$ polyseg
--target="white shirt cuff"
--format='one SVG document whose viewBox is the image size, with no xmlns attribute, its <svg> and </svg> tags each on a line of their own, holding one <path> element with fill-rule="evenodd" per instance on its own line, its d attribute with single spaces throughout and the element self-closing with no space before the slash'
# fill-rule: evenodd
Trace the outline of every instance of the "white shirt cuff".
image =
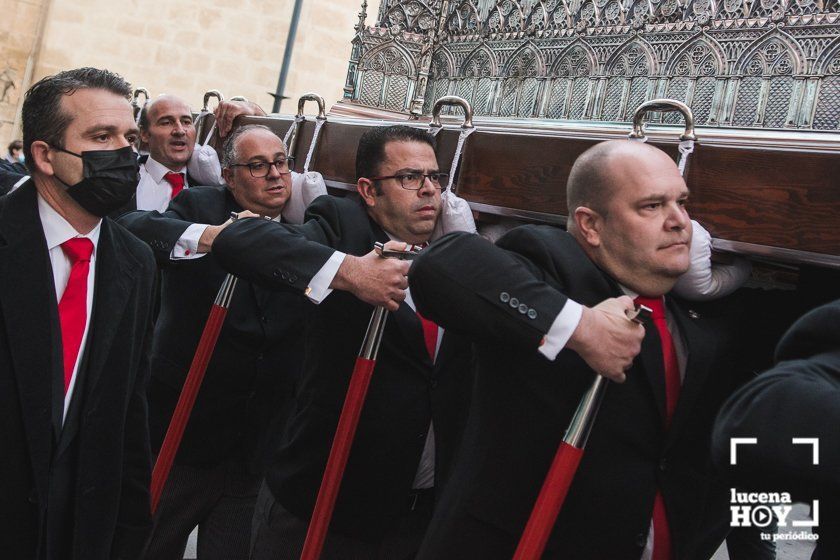
<svg viewBox="0 0 840 560">
<path fill-rule="evenodd" d="M 561 311 L 556 317 L 538 350 L 542 354 L 551 361 L 553 361 L 566 344 L 579 324 L 582 314 L 582 306 L 569 298 Z"/>
<path fill-rule="evenodd" d="M 346 255 L 345 253 L 336 250 L 317 273 L 313 276 L 305 292 L 306 296 L 315 304 L 319 304 L 332 292 L 332 288 L 329 287 L 333 280 Z"/>
<path fill-rule="evenodd" d="M 184 232 L 175 245 L 170 255 L 170 260 L 183 260 L 199 258 L 207 254 L 198 252 L 198 243 L 206 228 L 209 227 L 208 224 L 191 224 Z"/>
</svg>

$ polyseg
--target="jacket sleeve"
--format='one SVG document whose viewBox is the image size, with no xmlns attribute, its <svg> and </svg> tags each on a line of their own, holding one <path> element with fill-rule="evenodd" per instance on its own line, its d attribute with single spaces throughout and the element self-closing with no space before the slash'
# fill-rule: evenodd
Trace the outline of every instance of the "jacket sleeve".
<svg viewBox="0 0 840 560">
<path fill-rule="evenodd" d="M 117 221 L 148 245 L 152 250 L 159 267 L 165 267 L 172 263 L 170 256 L 175 245 L 189 226 L 195 223 L 207 223 L 211 225 L 218 225 L 228 219 L 224 215 L 222 221 L 206 219 L 210 213 L 205 206 L 209 199 L 203 188 L 193 188 L 185 190 L 171 202 L 166 211 L 162 213 L 155 211 L 135 211 L 122 215 Z"/>
<path fill-rule="evenodd" d="M 335 251 L 341 248 L 353 225 L 349 223 L 337 200 L 329 196 L 320 196 L 307 210 L 305 223 L 301 225 L 292 225 L 251 218 L 240 220 L 226 227 L 216 238 L 213 245 L 213 252 L 222 267 L 236 276 L 268 289 L 305 293 L 313 276 L 323 267 Z"/>
<path fill-rule="evenodd" d="M 445 236 L 423 251 L 413 264 L 409 274 L 409 282 L 413 299 L 420 313 L 448 329 L 464 333 L 476 339 L 516 345 L 529 350 L 537 349 L 568 298 L 547 281 L 545 268 L 513 249 L 530 247 L 534 243 L 542 243 L 538 236 L 526 230 L 517 234 L 518 238 L 507 242 L 504 249 L 474 234 L 456 233 Z"/>
</svg>

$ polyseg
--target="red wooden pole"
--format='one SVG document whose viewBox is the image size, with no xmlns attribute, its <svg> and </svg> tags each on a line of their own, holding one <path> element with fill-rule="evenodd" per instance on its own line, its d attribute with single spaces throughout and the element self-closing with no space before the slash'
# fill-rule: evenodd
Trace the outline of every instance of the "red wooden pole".
<svg viewBox="0 0 840 560">
<path fill-rule="evenodd" d="M 185 428 L 188 421 L 227 313 L 233 290 L 236 284 L 236 278 L 228 274 L 211 309 L 182 390 L 153 469 L 151 485 L 151 512 L 155 513 L 164 487 L 182 439 Z"/>
<path fill-rule="evenodd" d="M 514 555 L 514 560 L 536 560 L 541 557 L 550 534 L 572 482 L 583 454 L 583 449 L 574 446 L 562 441 L 557 451 L 520 541 Z"/>
</svg>

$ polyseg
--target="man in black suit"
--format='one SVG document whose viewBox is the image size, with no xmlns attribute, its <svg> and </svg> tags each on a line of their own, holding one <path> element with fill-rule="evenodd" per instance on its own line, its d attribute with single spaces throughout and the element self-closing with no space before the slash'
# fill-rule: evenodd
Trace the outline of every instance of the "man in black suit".
<svg viewBox="0 0 840 560">
<path fill-rule="evenodd" d="M 366 269 L 357 264 L 371 258 L 373 243 L 391 240 L 422 245 L 429 240 L 440 212 L 440 190 L 446 174 L 439 173 L 433 141 L 424 131 L 403 126 L 377 128 L 366 133 L 360 141 L 356 159 L 357 187 L 361 199 L 320 197 L 309 207 L 308 220 L 302 227 L 285 227 L 256 220 L 239 221 L 218 235 L 213 250 L 223 264 L 249 280 L 278 289 L 287 288 L 321 301 L 307 332 L 304 375 L 286 435 L 266 476 L 254 520 L 253 558 L 298 558 L 323 473 L 355 358 L 375 303 L 391 309 L 377 363 L 341 488 L 322 558 L 413 558 L 430 518 L 434 496 L 446 482 L 460 439 L 470 388 L 472 355 L 469 342 L 416 315 L 410 297 L 405 297 L 405 263 L 393 262 L 398 267 L 396 280 L 386 276 L 370 286 L 380 285 L 385 296 L 373 297 L 368 287 L 328 295 L 329 268 L 339 267 L 331 287 L 348 290 L 347 282 Z M 367 268 L 390 261 L 373 256 Z"/>
<path fill-rule="evenodd" d="M 797 321 L 780 341 L 776 351 L 777 366 L 762 374 L 735 393 L 724 405 L 717 419 L 712 441 L 715 463 L 737 489 L 764 492 L 788 492 L 794 500 L 818 500 L 819 525 L 812 529 L 819 536 L 818 547 L 813 559 L 840 558 L 840 429 L 840 299 L 810 312 Z M 756 438 L 755 444 L 737 445 L 735 465 L 731 465 L 731 438 Z M 817 465 L 814 464 L 814 446 L 793 443 L 793 438 L 818 438 Z M 800 529 L 786 525 L 788 532 Z"/>
<path fill-rule="evenodd" d="M 145 389 L 148 375 L 149 315 L 154 262 L 148 247 L 104 216 L 132 196 L 137 176 L 136 156 L 130 146 L 138 136 L 129 102 L 131 88 L 121 77 L 104 70 L 82 67 L 42 79 L 27 92 L 22 111 L 24 147 L 33 178 L 0 201 L 0 409 L 4 415 L 0 432 L 0 549 L 7 558 L 102 560 L 138 557 L 151 524 L 148 487 L 150 468 Z"/>
<path fill-rule="evenodd" d="M 266 451 L 275 447 L 267 443 L 280 433 L 291 401 L 302 358 L 303 326 L 309 303 L 294 294 L 271 292 L 240 280 L 234 291 L 226 321 L 217 342 L 173 468 L 159 504 L 146 558 L 157 560 L 182 558 L 189 534 L 199 525 L 198 556 L 202 559 L 247 558 L 254 505 L 264 469 Z M 291 180 L 283 142 L 265 126 L 250 125 L 237 129 L 224 145 L 223 164 L 227 187 L 193 187 L 176 196 L 165 213 L 136 211 L 121 217 L 120 222 L 150 245 L 162 270 L 161 310 L 156 323 L 152 354 L 152 374 L 149 391 L 152 450 L 159 451 L 216 294 L 227 273 L 209 250 L 212 238 L 230 222 L 230 214 L 261 215 L 277 220 L 290 194 Z"/>
<path fill-rule="evenodd" d="M 410 285 L 420 311 L 453 331 L 465 333 L 477 340 L 477 376 L 463 450 L 418 559 L 511 558 L 552 459 L 579 400 L 598 372 L 619 383 L 610 384 L 579 468 L 548 543 L 545 558 L 581 560 L 707 558 L 727 533 L 726 493 L 707 469 L 709 435 L 714 411 L 738 379 L 726 366 L 737 354 L 741 330 L 734 327 L 735 307 L 724 299 L 709 305 L 709 312 L 664 295 L 689 265 L 690 222 L 684 206 L 689 193 L 674 163 L 663 152 L 643 144 L 617 140 L 594 146 L 576 161 L 568 182 L 569 233 L 552 226 L 525 226 L 511 231 L 494 246 L 475 235 L 447 236 L 424 252 L 410 270 Z M 616 369 L 607 369 L 580 351 L 580 343 L 557 328 L 558 320 L 576 301 L 589 306 L 623 295 L 609 304 L 619 320 L 637 296 L 654 311 L 653 323 L 646 326 L 639 356 L 631 356 Z M 586 329 L 586 307 L 575 332 Z M 613 341 L 602 337 L 594 342 L 608 348 Z"/>
</svg>

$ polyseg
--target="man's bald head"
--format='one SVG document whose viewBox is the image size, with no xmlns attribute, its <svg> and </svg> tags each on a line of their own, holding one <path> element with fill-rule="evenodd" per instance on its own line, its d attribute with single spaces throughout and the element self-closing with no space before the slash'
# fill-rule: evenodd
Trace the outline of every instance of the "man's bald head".
<svg viewBox="0 0 840 560">
<path fill-rule="evenodd" d="M 625 140 L 613 140 L 599 143 L 585 151 L 574 163 L 567 182 L 567 205 L 570 218 L 569 229 L 574 229 L 573 217 L 577 208 L 587 207 L 606 217 L 608 213 L 609 201 L 615 189 L 619 187 L 622 181 L 638 162 L 644 160 L 650 162 L 652 158 L 658 164 L 675 166 L 670 157 L 659 149 L 640 142 Z"/>
<path fill-rule="evenodd" d="M 141 112 L 138 125 L 140 129 L 141 139 L 147 144 L 150 155 L 154 160 L 172 171 L 179 172 L 185 167 L 193 152 L 196 136 L 196 132 L 190 107 L 185 100 L 173 95 L 161 95 L 146 104 Z"/>
<path fill-rule="evenodd" d="M 141 109 L 138 121 L 138 127 L 142 130 L 148 130 L 151 118 L 152 120 L 156 111 L 155 107 L 166 106 L 173 104 L 180 105 L 190 110 L 189 104 L 184 99 L 174 95 L 168 94 L 163 94 L 153 99 L 147 101 Z"/>
<path fill-rule="evenodd" d="M 568 181 L 569 230 L 592 261 L 619 283 L 637 293 L 649 296 L 658 296 L 670 290 L 677 277 L 688 268 L 688 249 L 691 238 L 691 226 L 685 206 L 689 192 L 674 161 L 661 150 L 639 142 L 619 140 L 600 143 L 582 154 L 574 165 Z"/>
</svg>

